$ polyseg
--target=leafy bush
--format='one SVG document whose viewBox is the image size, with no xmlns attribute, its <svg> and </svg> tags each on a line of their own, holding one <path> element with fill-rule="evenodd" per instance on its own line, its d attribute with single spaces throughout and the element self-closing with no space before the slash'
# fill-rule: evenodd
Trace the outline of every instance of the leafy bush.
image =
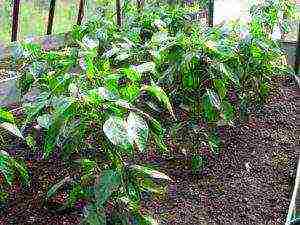
<svg viewBox="0 0 300 225">
<path fill-rule="evenodd" d="M 7 152 L 2 150 L 1 152 L 0 150 L 0 176 L 3 175 L 5 179 L 5 182 L 1 181 L 0 183 L 1 185 L 6 183 L 10 185 L 12 185 L 17 171 L 20 176 L 21 180 L 24 185 L 28 185 L 30 180 L 28 172 L 23 162 L 17 160 L 10 156 Z M 15 120 L 13 114 L 7 110 L 3 108 L 0 108 L 0 128 L 16 136 L 17 137 L 24 139 L 24 138 L 17 126 L 15 124 Z"/>
</svg>

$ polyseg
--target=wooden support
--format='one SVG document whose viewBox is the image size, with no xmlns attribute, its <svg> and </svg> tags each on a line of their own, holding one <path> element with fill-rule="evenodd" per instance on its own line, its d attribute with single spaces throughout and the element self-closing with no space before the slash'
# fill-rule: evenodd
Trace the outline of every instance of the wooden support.
<svg viewBox="0 0 300 225">
<path fill-rule="evenodd" d="M 54 16 L 55 10 L 56 0 L 51 0 L 50 5 L 49 12 L 48 21 L 47 30 L 46 34 L 48 35 L 52 34 L 52 30 L 53 26 Z"/>
<path fill-rule="evenodd" d="M 117 24 L 120 28 L 122 25 L 122 15 L 121 4 L 121 0 L 116 0 L 116 12 L 117 20 Z"/>
<path fill-rule="evenodd" d="M 77 20 L 77 25 L 81 25 L 84 15 L 84 12 L 85 0 L 80 0 L 79 5 L 78 15 Z"/>
<path fill-rule="evenodd" d="M 214 12 L 214 0 L 209 0 L 208 7 L 208 25 L 209 27 L 213 27 L 213 24 L 214 20 L 213 22 Z"/>
<path fill-rule="evenodd" d="M 17 41 L 18 30 L 19 18 L 19 12 L 20 4 L 20 0 L 14 0 L 13 4 L 12 21 L 12 29 L 11 40 L 12 42 Z"/>
</svg>

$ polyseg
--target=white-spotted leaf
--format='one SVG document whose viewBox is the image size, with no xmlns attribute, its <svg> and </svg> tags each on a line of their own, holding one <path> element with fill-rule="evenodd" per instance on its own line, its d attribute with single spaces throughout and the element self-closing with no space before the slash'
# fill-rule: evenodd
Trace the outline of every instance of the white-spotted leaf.
<svg viewBox="0 0 300 225">
<path fill-rule="evenodd" d="M 37 123 L 38 123 L 40 127 L 47 129 L 49 129 L 50 125 L 51 127 L 52 121 L 52 116 L 49 114 L 45 114 L 40 116 L 37 118 Z"/>
<path fill-rule="evenodd" d="M 8 131 L 18 137 L 22 139 L 24 139 L 23 135 L 22 134 L 16 125 L 15 125 L 11 123 L 3 122 L 5 123 L 1 123 L 0 126 L 0 128 L 4 128 L 3 129 Z"/>
<path fill-rule="evenodd" d="M 208 91 L 207 89 L 207 93 L 210 103 L 219 110 L 220 110 L 221 106 L 220 98 L 219 98 L 218 94 L 214 91 L 209 89 Z"/>
<path fill-rule="evenodd" d="M 136 143 L 137 146 L 140 151 L 144 151 L 146 148 L 149 131 L 148 126 L 144 119 L 135 113 L 131 111 L 127 119 L 127 132 L 130 144 L 131 143 L 132 144 Z"/>
<path fill-rule="evenodd" d="M 119 145 L 123 146 L 130 145 L 130 144 L 126 128 L 125 127 L 125 123 L 123 119 L 118 117 L 112 116 L 104 123 L 103 128 L 103 130 L 105 134 L 111 142 L 115 145 L 119 146 Z"/>
<path fill-rule="evenodd" d="M 156 170 L 152 169 L 148 167 L 137 165 L 132 165 L 131 168 L 137 172 L 140 173 L 144 174 L 156 179 L 162 179 L 172 181 L 172 179 L 168 176 L 167 175 Z"/>
</svg>

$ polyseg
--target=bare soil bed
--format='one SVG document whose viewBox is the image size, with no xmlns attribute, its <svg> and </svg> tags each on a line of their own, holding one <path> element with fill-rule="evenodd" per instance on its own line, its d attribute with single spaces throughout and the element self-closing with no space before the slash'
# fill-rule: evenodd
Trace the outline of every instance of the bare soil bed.
<svg viewBox="0 0 300 225">
<path fill-rule="evenodd" d="M 164 225 L 281 225 L 285 222 L 296 171 L 296 97 L 295 84 L 291 84 L 284 79 L 277 79 L 275 83 L 277 92 L 272 94 L 265 106 L 250 109 L 250 121 L 238 124 L 233 128 L 228 127 L 219 129 L 224 146 L 218 156 L 210 156 L 208 163 L 199 174 L 192 174 L 188 161 L 182 159 L 174 160 L 167 160 L 150 153 L 139 158 L 145 162 L 159 165 L 161 170 L 169 174 L 174 181 L 170 186 L 168 195 L 164 198 L 151 198 L 143 204 L 144 209 L 150 212 Z M 32 184 L 30 188 L 21 188 L 17 181 L 11 189 L 8 203 L 0 205 L 0 225 L 12 224 L 19 225 L 33 224 L 37 225 L 56 224 L 78 224 L 83 215 L 82 208 L 60 212 L 51 211 L 44 206 L 43 201 L 48 188 L 63 177 L 81 173 L 63 162 L 54 155 L 49 163 L 39 159 L 40 155 L 27 153 L 23 145 L 13 140 L 15 144 L 9 147 L 10 153 L 24 158 L 27 162 L 32 178 Z M 58 203 L 66 198 L 67 192 L 62 191 L 56 198 Z"/>
</svg>

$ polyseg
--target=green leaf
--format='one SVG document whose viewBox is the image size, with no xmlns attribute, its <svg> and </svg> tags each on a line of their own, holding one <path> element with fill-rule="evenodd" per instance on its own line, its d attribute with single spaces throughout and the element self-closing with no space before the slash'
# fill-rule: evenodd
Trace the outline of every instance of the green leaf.
<svg viewBox="0 0 300 225">
<path fill-rule="evenodd" d="M 5 151 L 0 151 L 0 171 L 4 176 L 6 180 L 9 185 L 12 185 L 15 175 L 15 171 L 19 172 L 21 179 L 23 184 L 28 184 L 30 179 L 29 176 L 28 172 L 25 166 L 24 166 L 19 163 Z"/>
<path fill-rule="evenodd" d="M 115 59 L 119 62 L 122 62 L 129 59 L 131 56 L 129 53 L 125 52 L 122 52 L 120 53 L 119 54 Z"/>
<path fill-rule="evenodd" d="M 27 118 L 26 123 L 30 122 L 35 118 L 48 103 L 48 100 L 51 95 L 48 93 L 41 93 L 38 97 L 38 98 L 35 103 L 26 104 L 25 107 Z"/>
<path fill-rule="evenodd" d="M 149 216 L 143 216 L 144 218 L 144 223 L 148 225 L 159 225 L 158 221 L 156 220 L 152 217 L 148 215 Z"/>
<path fill-rule="evenodd" d="M 81 159 L 80 162 L 81 165 L 85 174 L 91 173 L 94 169 L 96 166 L 97 165 L 95 161 L 88 159 Z"/>
<path fill-rule="evenodd" d="M 101 103 L 104 101 L 116 101 L 119 99 L 118 96 L 117 96 L 106 88 L 104 87 L 101 87 L 88 91 L 87 95 L 84 97 L 87 99 L 85 100 L 94 104 Z"/>
<path fill-rule="evenodd" d="M 154 73 L 155 69 L 155 63 L 153 62 L 148 62 L 141 64 L 137 66 L 133 66 L 133 67 L 137 72 L 141 74 L 148 73 Z"/>
<path fill-rule="evenodd" d="M 136 204 L 140 204 L 140 199 L 141 201 L 139 187 L 134 184 L 135 183 L 129 182 L 127 185 L 127 190 L 130 201 L 135 203 Z"/>
<path fill-rule="evenodd" d="M 154 84 L 155 85 L 146 85 L 142 87 L 142 90 L 144 90 L 148 92 L 152 95 L 156 97 L 169 111 L 175 120 L 176 118 L 172 108 L 169 98 L 165 92 L 164 92 L 162 88 Z"/>
<path fill-rule="evenodd" d="M 142 179 L 139 183 L 140 187 L 145 190 L 148 191 L 149 191 L 153 193 L 158 194 L 160 195 L 165 193 L 166 192 L 165 188 L 162 187 L 154 183 L 152 180 L 148 179 Z"/>
<path fill-rule="evenodd" d="M 51 127 L 52 121 L 52 116 L 49 114 L 44 114 L 40 116 L 37 119 L 37 123 L 38 123 L 40 127 L 47 129 L 49 129 L 50 125 Z"/>
<path fill-rule="evenodd" d="M 135 172 L 137 172 L 143 175 L 146 175 L 156 179 L 161 179 L 171 181 L 173 180 L 168 176 L 165 174 L 151 168 L 143 166 L 137 165 L 133 165 L 129 167 Z"/>
<path fill-rule="evenodd" d="M 203 108 L 204 117 L 210 122 L 217 121 L 218 119 L 219 114 L 218 113 L 214 107 L 213 106 L 210 99 L 209 98 L 208 94 L 204 95 L 202 100 Z"/>
<path fill-rule="evenodd" d="M 85 211 L 85 216 L 84 221 L 83 221 L 85 225 L 106 225 L 106 218 L 105 213 L 103 209 L 104 208 L 98 208 L 93 204 L 92 204 L 88 206 Z"/>
<path fill-rule="evenodd" d="M 0 128 L 1 128 L 8 131 L 18 137 L 22 139 L 24 139 L 23 135 L 22 134 L 16 125 L 9 123 L 5 122 L 0 124 Z"/>
<path fill-rule="evenodd" d="M 100 97 L 104 99 L 104 100 L 113 101 L 118 99 L 118 97 L 116 96 L 111 92 L 104 87 L 101 87 L 97 88 L 97 93 Z"/>
<path fill-rule="evenodd" d="M 14 173 L 11 161 L 11 159 L 7 152 L 3 151 L 0 151 L 0 172 L 4 175 L 5 179 L 10 186 L 12 185 L 14 178 Z"/>
<path fill-rule="evenodd" d="M 82 41 L 85 46 L 90 49 L 94 49 L 95 48 L 99 45 L 99 41 L 96 39 L 90 36 L 87 35 L 83 37 Z"/>
<path fill-rule="evenodd" d="M 84 61 L 86 70 L 87 78 L 89 79 L 93 79 L 96 72 L 95 73 L 96 69 L 95 66 L 93 62 L 93 56 L 87 55 L 84 57 Z"/>
<path fill-rule="evenodd" d="M 140 93 L 140 89 L 138 85 L 129 85 L 123 88 L 120 88 L 119 90 L 121 98 L 125 99 L 129 101 L 133 101 L 134 100 L 138 97 Z"/>
<path fill-rule="evenodd" d="M 47 131 L 45 139 L 44 148 L 44 158 L 48 158 L 53 151 L 57 143 L 57 139 L 61 129 L 64 123 L 73 116 L 75 115 L 76 111 L 74 108 L 74 99 L 70 98 L 62 98 L 55 102 L 54 108 L 55 107 L 56 108 L 54 113 L 53 122 L 52 124 Z"/>
<path fill-rule="evenodd" d="M 221 104 L 220 99 L 218 95 L 215 91 L 208 89 L 207 91 L 207 95 L 212 106 L 213 106 L 219 110 L 220 110 L 221 106 Z"/>
<path fill-rule="evenodd" d="M 140 151 L 144 151 L 146 148 L 149 131 L 148 126 L 144 119 L 137 114 L 131 111 L 127 119 L 127 132 L 129 140 L 129 142 L 133 145 L 135 142 Z"/>
<path fill-rule="evenodd" d="M 231 121 L 234 117 L 234 109 L 232 105 L 228 102 L 227 101 L 223 101 L 222 104 L 222 111 L 225 121 L 227 122 Z"/>
<path fill-rule="evenodd" d="M 138 224 L 141 225 L 159 225 L 158 221 L 157 221 L 152 217 L 149 215 L 141 215 L 139 212 L 136 216 L 137 221 L 138 219 Z"/>
<path fill-rule="evenodd" d="M 225 95 L 226 97 L 227 89 L 225 83 L 224 84 L 223 80 L 219 79 L 215 79 L 214 81 L 214 85 L 221 99 L 224 99 Z"/>
<path fill-rule="evenodd" d="M 0 107 L 0 123 L 1 123 L 5 122 L 14 124 L 14 117 L 12 113 Z"/>
<path fill-rule="evenodd" d="M 124 68 L 121 70 L 123 74 L 125 74 L 127 78 L 128 78 L 132 81 L 136 82 L 140 81 L 141 77 L 141 74 L 137 71 L 136 71 L 134 67 L 129 67 L 131 68 Z"/>
<path fill-rule="evenodd" d="M 221 141 L 219 136 L 217 136 L 219 135 L 215 133 L 211 133 L 209 137 L 209 141 L 208 142 L 211 149 L 215 154 L 218 154 L 221 146 Z"/>
<path fill-rule="evenodd" d="M 232 72 L 225 64 L 221 63 L 217 63 L 216 65 L 217 69 L 223 73 L 226 77 L 228 79 L 235 83 L 238 87 L 239 85 L 239 78 L 233 73 Z"/>
<path fill-rule="evenodd" d="M 26 166 L 19 163 L 15 160 L 13 159 L 14 166 L 16 170 L 17 170 L 19 174 L 23 184 L 26 185 L 28 185 L 30 180 L 29 174 L 27 169 Z"/>
<path fill-rule="evenodd" d="M 262 98 L 263 99 L 267 97 L 269 92 L 269 87 L 266 82 L 261 82 L 259 86 L 259 89 L 260 95 Z"/>
<path fill-rule="evenodd" d="M 121 183 L 121 176 L 117 171 L 113 170 L 107 170 L 103 171 L 99 182 L 96 186 L 95 192 L 97 204 L 98 207 L 104 206 L 105 202 L 109 199 L 113 192 L 117 191 Z"/>
<path fill-rule="evenodd" d="M 149 120 L 149 124 L 151 131 L 160 137 L 162 137 L 164 133 L 164 130 L 161 125 L 156 119 L 152 118 Z"/>
<path fill-rule="evenodd" d="M 118 200 L 125 204 L 131 211 L 136 212 L 139 210 L 140 206 L 138 202 L 132 201 L 129 197 L 123 196 L 124 197 L 120 197 Z"/>
<path fill-rule="evenodd" d="M 160 149 L 162 153 L 164 153 L 168 152 L 168 149 L 164 142 L 162 135 L 158 135 L 154 133 L 154 134 L 153 136 L 156 143 L 159 147 L 159 149 Z"/>
<path fill-rule="evenodd" d="M 68 176 L 66 177 L 57 183 L 55 184 L 48 190 L 47 195 L 47 199 L 51 198 L 52 196 L 56 194 L 59 189 L 68 182 L 70 182 L 72 179 Z"/>
<path fill-rule="evenodd" d="M 199 155 L 193 155 L 192 158 L 191 164 L 192 162 L 192 168 L 193 172 L 197 172 L 198 171 L 202 168 L 204 163 L 203 161 L 203 157 Z"/>
<path fill-rule="evenodd" d="M 110 116 L 108 120 L 105 122 L 103 126 L 103 130 L 105 134 L 112 143 L 117 146 L 125 146 L 130 145 L 129 139 L 125 125 L 125 121 L 121 118 L 120 117 Z"/>
</svg>

